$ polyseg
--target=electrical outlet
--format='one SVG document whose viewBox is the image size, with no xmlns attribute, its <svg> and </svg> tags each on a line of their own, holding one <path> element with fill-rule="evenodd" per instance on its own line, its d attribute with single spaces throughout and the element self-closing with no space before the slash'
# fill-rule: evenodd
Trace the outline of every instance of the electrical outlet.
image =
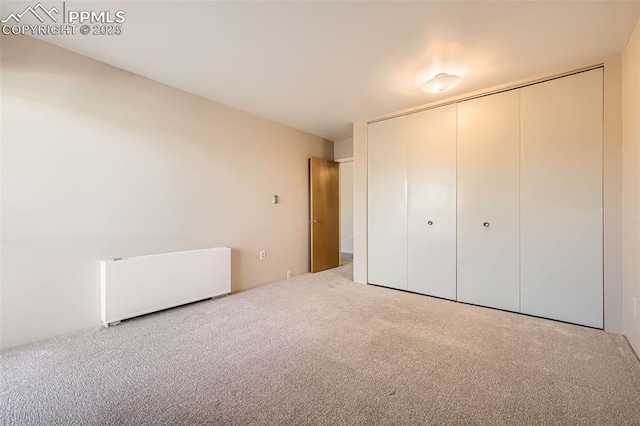
<svg viewBox="0 0 640 426">
<path fill-rule="evenodd" d="M 637 301 L 635 297 L 632 297 L 633 314 L 634 316 L 637 315 Z"/>
<path fill-rule="evenodd" d="M 287 278 L 288 279 L 292 278 L 292 270 L 288 270 L 286 274 Z"/>
<path fill-rule="evenodd" d="M 260 260 L 265 260 L 266 258 L 266 251 L 263 250 L 262 252 L 261 250 L 259 256 Z"/>
</svg>

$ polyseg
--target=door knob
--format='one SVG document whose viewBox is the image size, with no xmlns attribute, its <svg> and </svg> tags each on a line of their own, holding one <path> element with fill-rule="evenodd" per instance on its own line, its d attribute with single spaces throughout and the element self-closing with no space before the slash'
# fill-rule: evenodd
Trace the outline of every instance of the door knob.
<svg viewBox="0 0 640 426">
<path fill-rule="evenodd" d="M 433 226 L 433 221 L 430 220 L 426 223 L 431 226 L 432 224 Z"/>
<path fill-rule="evenodd" d="M 490 227 L 490 223 L 489 222 L 485 222 L 484 221 L 483 226 L 487 228 Z"/>
<path fill-rule="evenodd" d="M 318 220 L 316 219 L 314 219 L 309 221 L 311 222 L 309 223 L 316 224 L 318 223 Z"/>
</svg>

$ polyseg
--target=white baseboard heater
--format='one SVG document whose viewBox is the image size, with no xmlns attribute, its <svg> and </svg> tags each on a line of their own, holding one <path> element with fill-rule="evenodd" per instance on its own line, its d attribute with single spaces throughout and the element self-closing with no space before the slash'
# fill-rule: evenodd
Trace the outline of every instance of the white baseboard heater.
<svg viewBox="0 0 640 426">
<path fill-rule="evenodd" d="M 211 248 L 206 249 L 136 257 L 102 260 L 101 265 L 101 319 L 104 326 L 126 319 L 193 302 L 230 293 L 231 289 L 231 248 Z"/>
</svg>

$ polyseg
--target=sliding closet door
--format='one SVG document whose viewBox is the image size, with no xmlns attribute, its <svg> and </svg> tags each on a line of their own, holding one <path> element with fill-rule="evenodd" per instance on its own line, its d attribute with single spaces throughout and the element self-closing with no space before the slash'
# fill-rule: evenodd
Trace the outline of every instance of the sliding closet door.
<svg viewBox="0 0 640 426">
<path fill-rule="evenodd" d="M 458 248 L 458 260 L 457 300 L 465 302 L 514 311 L 519 311 L 519 90 L 505 92 L 464 102 L 458 104 Z"/>
<path fill-rule="evenodd" d="M 601 328 L 603 323 L 602 135 L 603 92 L 602 68 L 522 88 L 521 133 L 522 154 L 521 171 L 522 188 L 521 201 L 521 276 L 522 312 L 554 319 Z"/>
<path fill-rule="evenodd" d="M 368 128 L 368 283 L 401 289 L 407 289 L 407 159 L 406 116 L 370 124 Z"/>
<path fill-rule="evenodd" d="M 456 300 L 456 104 L 450 105 L 409 115 L 407 119 L 408 159 L 408 289 L 415 292 Z"/>
</svg>

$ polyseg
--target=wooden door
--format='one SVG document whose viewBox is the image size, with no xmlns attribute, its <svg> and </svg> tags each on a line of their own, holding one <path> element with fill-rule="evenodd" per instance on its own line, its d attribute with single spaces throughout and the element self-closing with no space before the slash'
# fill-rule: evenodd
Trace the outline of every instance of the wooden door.
<svg viewBox="0 0 640 426">
<path fill-rule="evenodd" d="M 370 124 L 368 130 L 368 283 L 407 290 L 407 158 L 406 117 L 399 117 Z"/>
<path fill-rule="evenodd" d="M 465 302 L 514 311 L 520 310 L 519 269 L 519 111 L 520 93 L 518 89 L 506 92 L 458 103 L 458 184 L 457 203 L 458 225 L 458 251 L 457 300 Z"/>
<path fill-rule="evenodd" d="M 310 159 L 310 201 L 311 269 L 313 273 L 339 266 L 340 262 L 339 201 L 339 163 L 329 160 L 314 157 Z"/>
<path fill-rule="evenodd" d="M 602 135 L 603 81 L 602 68 L 534 85 L 521 89 L 521 147 L 522 151 L 521 162 L 521 274 L 522 312 L 535 315 L 599 328 L 603 328 L 603 242 Z"/>
<path fill-rule="evenodd" d="M 424 111 L 408 116 L 407 123 L 408 155 L 408 290 L 416 292 L 456 300 L 456 116 L 457 106 L 454 104 Z"/>
</svg>

